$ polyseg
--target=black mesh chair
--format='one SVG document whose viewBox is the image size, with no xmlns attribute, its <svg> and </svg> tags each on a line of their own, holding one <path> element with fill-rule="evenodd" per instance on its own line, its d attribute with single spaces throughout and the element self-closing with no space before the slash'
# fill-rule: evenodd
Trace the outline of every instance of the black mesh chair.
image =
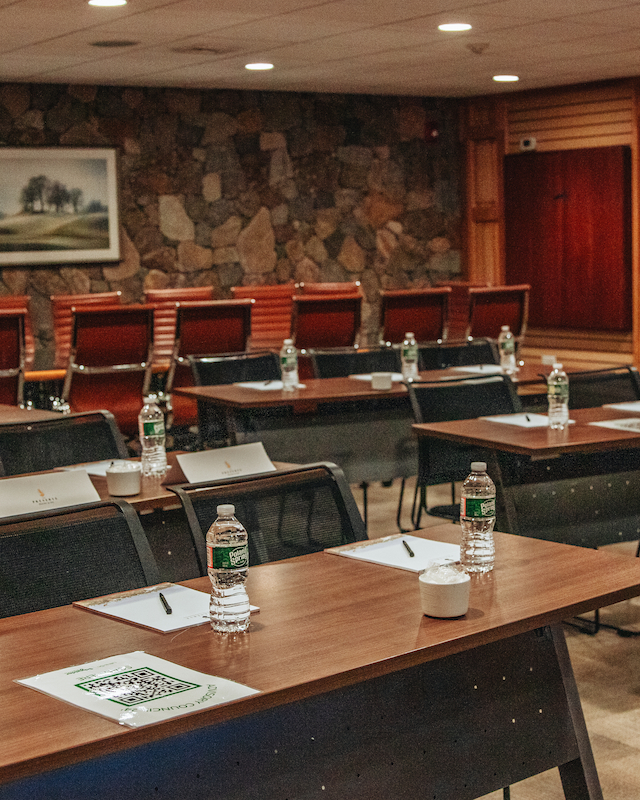
<svg viewBox="0 0 640 800">
<path fill-rule="evenodd" d="M 248 530 L 250 564 L 259 564 L 324 550 L 325 548 L 367 539 L 364 524 L 350 489 L 341 470 L 331 463 L 316 463 L 281 471 L 207 483 L 167 487 L 177 494 L 185 510 L 198 556 L 202 575 L 206 574 L 205 538 L 207 530 L 215 519 L 217 504 L 232 503 L 236 506 L 236 516 Z"/>
<path fill-rule="evenodd" d="M 592 408 L 607 404 L 634 401 L 640 399 L 640 375 L 635 367 L 630 365 L 601 370 L 571 372 L 569 376 L 569 402 L 570 408 Z"/>
<path fill-rule="evenodd" d="M 49 470 L 59 467 L 114 458 L 129 458 L 129 452 L 112 414 L 106 410 L 66 415 L 62 415 L 58 418 L 0 426 L 0 475 L 7 476 Z"/>
<path fill-rule="evenodd" d="M 129 504 L 122 501 L 111 501 L 8 518 L 0 520 L 0 618 L 68 604 L 75 601 L 154 584 L 159 582 L 158 568 L 137 515 Z"/>
<path fill-rule="evenodd" d="M 390 347 L 381 347 L 377 348 L 339 348 L 324 350 L 316 349 L 306 350 L 311 357 L 315 377 L 320 378 L 345 377 L 355 374 L 366 374 L 374 372 L 388 372 L 397 373 L 401 371 L 400 354 L 398 349 Z"/>
<path fill-rule="evenodd" d="M 233 353 L 204 356 L 189 356 L 188 360 L 191 367 L 194 384 L 198 386 L 219 385 L 243 382 L 281 380 L 278 354 L 268 351 L 255 351 L 246 353 Z M 227 443 L 227 432 L 224 414 L 217 407 L 204 403 L 198 403 L 198 433 L 199 445 L 221 446 Z M 250 427 L 250 415 L 245 415 L 245 422 L 237 423 L 242 427 Z"/>
<path fill-rule="evenodd" d="M 466 378 L 435 383 L 413 383 L 408 385 L 409 392 L 416 422 L 434 422 L 475 418 L 485 416 L 520 412 L 523 408 L 510 377 L 505 375 L 497 375 L 484 378 L 472 379 Z M 432 515 L 455 519 L 459 519 L 459 505 L 455 503 L 455 482 L 463 480 L 468 475 L 471 461 L 484 459 L 482 451 L 477 448 L 458 445 L 439 440 L 420 437 L 418 453 L 418 476 L 414 501 L 413 516 L 414 527 L 418 528 L 423 510 Z M 448 483 L 452 486 L 452 505 L 427 508 L 426 495 L 427 486 Z"/>
<path fill-rule="evenodd" d="M 424 371 L 483 364 L 499 364 L 500 360 L 496 342 L 491 339 L 481 338 L 456 342 L 432 342 L 419 345 L 419 370 Z"/>
</svg>

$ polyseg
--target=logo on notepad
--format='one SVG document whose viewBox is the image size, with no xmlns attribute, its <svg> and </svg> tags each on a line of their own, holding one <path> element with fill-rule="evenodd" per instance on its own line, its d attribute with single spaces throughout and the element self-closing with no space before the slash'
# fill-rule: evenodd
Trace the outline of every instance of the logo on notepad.
<svg viewBox="0 0 640 800">
<path fill-rule="evenodd" d="M 37 488 L 37 492 L 40 497 L 37 499 L 31 501 L 32 504 L 41 507 L 50 505 L 58 501 L 58 496 L 48 496 L 39 488 Z"/>
</svg>

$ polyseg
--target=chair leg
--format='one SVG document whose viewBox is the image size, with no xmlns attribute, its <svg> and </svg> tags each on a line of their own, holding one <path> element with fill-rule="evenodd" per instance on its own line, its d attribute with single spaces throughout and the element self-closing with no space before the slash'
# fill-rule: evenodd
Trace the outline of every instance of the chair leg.
<svg viewBox="0 0 640 800">
<path fill-rule="evenodd" d="M 409 528 L 404 528 L 401 521 L 403 500 L 406 482 L 404 476 L 401 480 L 399 499 L 398 504 L 396 520 L 397 526 L 401 534 L 402 533 L 407 533 L 413 529 Z M 412 520 L 413 520 L 414 509 L 415 505 L 415 492 L 411 516 Z M 417 493 L 417 486 L 416 491 Z"/>
<path fill-rule="evenodd" d="M 363 493 L 363 517 L 365 532 L 369 531 L 368 530 L 368 482 L 363 482 L 359 485 Z"/>
</svg>

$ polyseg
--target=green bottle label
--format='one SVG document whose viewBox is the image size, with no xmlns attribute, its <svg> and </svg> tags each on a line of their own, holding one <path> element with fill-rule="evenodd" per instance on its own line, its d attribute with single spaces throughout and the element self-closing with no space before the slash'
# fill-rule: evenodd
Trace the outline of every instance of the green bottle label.
<svg viewBox="0 0 640 800">
<path fill-rule="evenodd" d="M 548 397 L 553 397 L 564 402 L 567 402 L 569 398 L 569 387 L 567 383 L 561 384 L 550 384 L 547 391 Z"/>
<path fill-rule="evenodd" d="M 496 510 L 496 498 L 495 497 L 475 498 L 462 498 L 460 512 L 461 516 L 474 518 L 489 517 L 495 516 Z"/>
<path fill-rule="evenodd" d="M 500 343 L 502 352 L 506 355 L 511 355 L 515 354 L 515 339 L 508 339 Z"/>
<path fill-rule="evenodd" d="M 207 560 L 208 568 L 213 569 L 239 569 L 249 567 L 249 562 L 248 545 L 221 547 L 207 546 Z"/>
<path fill-rule="evenodd" d="M 143 422 L 143 436 L 159 436 L 165 434 L 164 420 L 160 419 L 160 420 L 151 421 L 147 421 Z"/>
</svg>

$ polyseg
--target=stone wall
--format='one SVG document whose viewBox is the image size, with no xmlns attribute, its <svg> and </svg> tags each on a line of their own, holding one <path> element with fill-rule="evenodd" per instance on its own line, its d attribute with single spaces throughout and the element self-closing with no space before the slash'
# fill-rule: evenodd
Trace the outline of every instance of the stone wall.
<svg viewBox="0 0 640 800">
<path fill-rule="evenodd" d="M 0 84 L 0 144 L 11 146 L 114 146 L 119 149 L 122 261 L 117 264 L 67 265 L 2 269 L 0 294 L 30 294 L 37 342 L 37 368 L 47 368 L 53 359 L 50 294 L 122 290 L 124 302 L 140 302 L 147 288 L 212 285 L 218 298 L 228 297 L 234 284 L 361 280 L 366 300 L 362 316 L 366 340 L 375 341 L 379 288 L 422 286 L 460 274 L 460 158 L 457 128 L 457 104 L 454 100 L 366 96 L 82 86 Z"/>
</svg>

